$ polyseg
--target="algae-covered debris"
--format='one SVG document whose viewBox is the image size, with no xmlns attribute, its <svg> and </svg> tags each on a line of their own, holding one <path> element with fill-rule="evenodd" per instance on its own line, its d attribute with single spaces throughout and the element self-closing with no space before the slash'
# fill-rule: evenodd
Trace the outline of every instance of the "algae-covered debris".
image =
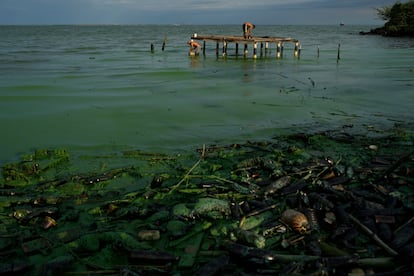
<svg viewBox="0 0 414 276">
<path fill-rule="evenodd" d="M 204 147 L 196 151 L 175 156 L 133 150 L 102 156 L 76 156 L 63 149 L 41 149 L 23 156 L 20 161 L 3 165 L 0 183 L 0 254 L 0 273 L 7 274 L 17 273 L 30 275 L 75 274 L 143 275 L 148 274 L 226 274 L 241 275 L 314 274 L 335 275 L 339 272 L 352 273 L 358 270 L 364 273 L 413 273 L 414 223 L 414 172 L 413 133 L 396 131 L 387 136 L 372 138 L 330 132 L 282 136 L 263 142 L 248 142 L 236 145 Z"/>
</svg>

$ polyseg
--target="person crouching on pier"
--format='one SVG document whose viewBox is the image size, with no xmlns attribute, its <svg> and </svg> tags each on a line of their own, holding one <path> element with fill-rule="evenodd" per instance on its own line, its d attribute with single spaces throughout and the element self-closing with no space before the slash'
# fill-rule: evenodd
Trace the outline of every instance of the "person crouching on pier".
<svg viewBox="0 0 414 276">
<path fill-rule="evenodd" d="M 246 39 L 250 39 L 251 37 L 251 33 L 252 31 L 255 27 L 255 25 L 249 22 L 245 22 L 243 25 L 243 31 L 245 40 Z"/>
<path fill-rule="evenodd" d="M 188 41 L 187 43 L 190 47 L 189 54 L 190 56 L 194 56 L 199 55 L 199 52 L 201 47 L 199 43 L 193 40 Z"/>
</svg>

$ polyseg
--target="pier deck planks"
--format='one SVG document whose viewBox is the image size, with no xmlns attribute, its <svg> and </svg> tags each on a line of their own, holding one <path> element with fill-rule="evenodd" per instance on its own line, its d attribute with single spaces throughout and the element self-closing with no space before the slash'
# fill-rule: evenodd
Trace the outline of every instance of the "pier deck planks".
<svg viewBox="0 0 414 276">
<path fill-rule="evenodd" d="M 249 39 L 246 39 L 242 36 L 220 35 L 201 35 L 197 34 L 192 36 L 191 39 L 196 40 L 203 40 L 201 41 L 209 40 L 218 42 L 227 41 L 225 42 L 242 43 L 253 43 L 262 42 L 260 43 L 267 42 L 276 42 L 274 43 L 283 42 L 288 42 L 297 43 L 300 41 L 299 40 L 291 38 L 281 37 L 270 37 L 266 36 L 262 37 L 254 36 Z"/>
</svg>

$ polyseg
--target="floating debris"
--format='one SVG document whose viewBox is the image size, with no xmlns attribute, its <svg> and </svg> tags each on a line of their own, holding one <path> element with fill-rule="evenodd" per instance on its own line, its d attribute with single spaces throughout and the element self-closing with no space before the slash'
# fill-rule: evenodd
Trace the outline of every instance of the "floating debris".
<svg viewBox="0 0 414 276">
<path fill-rule="evenodd" d="M 281 216 L 281 220 L 289 226 L 295 231 L 299 233 L 304 234 L 310 229 L 309 224 L 309 222 L 306 216 L 302 213 L 298 211 L 291 209 L 287 209 L 289 210 L 284 211 Z"/>
<path fill-rule="evenodd" d="M 0 251 L 1 257 L 0 274 L 39 275 L 66 274 L 171 275 L 270 275 L 295 274 L 306 275 L 414 274 L 414 150 L 414 135 L 399 130 L 384 138 L 366 138 L 343 133 L 296 134 L 267 141 L 224 146 L 205 146 L 199 151 L 187 155 L 169 156 L 134 150 L 108 156 L 78 157 L 70 155 L 66 150 L 41 149 L 22 157 L 20 162 L 3 165 L 0 183 Z"/>
</svg>

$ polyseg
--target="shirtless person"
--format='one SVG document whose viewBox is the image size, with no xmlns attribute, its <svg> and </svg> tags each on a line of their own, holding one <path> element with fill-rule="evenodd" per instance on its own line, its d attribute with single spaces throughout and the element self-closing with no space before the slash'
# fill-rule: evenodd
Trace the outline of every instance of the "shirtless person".
<svg viewBox="0 0 414 276">
<path fill-rule="evenodd" d="M 187 43 L 190 47 L 189 55 L 194 56 L 194 55 L 198 55 L 199 54 L 199 50 L 201 46 L 200 45 L 199 43 L 193 40 L 188 41 Z"/>
<path fill-rule="evenodd" d="M 249 22 L 245 22 L 243 25 L 243 28 L 244 38 L 247 39 L 251 38 L 251 33 L 252 31 L 255 27 L 255 25 Z"/>
</svg>

